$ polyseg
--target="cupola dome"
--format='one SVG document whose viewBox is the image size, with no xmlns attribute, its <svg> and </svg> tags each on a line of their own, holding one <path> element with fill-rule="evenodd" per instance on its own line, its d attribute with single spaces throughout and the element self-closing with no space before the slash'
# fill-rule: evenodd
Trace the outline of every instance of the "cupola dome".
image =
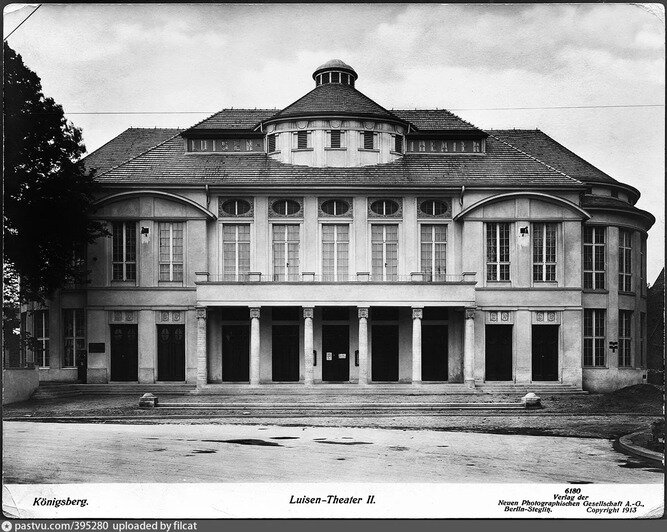
<svg viewBox="0 0 667 532">
<path fill-rule="evenodd" d="M 316 86 L 332 83 L 347 85 L 354 87 L 355 82 L 358 76 L 354 69 L 339 59 L 332 59 L 317 68 L 313 74 L 313 78 L 316 82 Z"/>
</svg>

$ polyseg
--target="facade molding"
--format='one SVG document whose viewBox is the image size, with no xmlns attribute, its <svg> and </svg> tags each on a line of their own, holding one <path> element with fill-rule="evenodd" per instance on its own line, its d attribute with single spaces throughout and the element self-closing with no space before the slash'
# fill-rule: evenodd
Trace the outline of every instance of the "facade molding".
<svg viewBox="0 0 667 532">
<path fill-rule="evenodd" d="M 530 198 L 540 200 L 562 206 L 566 207 L 580 215 L 585 220 L 591 219 L 591 215 L 579 206 L 565 199 L 541 192 L 523 192 L 513 192 L 498 194 L 481 200 L 471 205 L 464 209 L 453 218 L 456 221 L 464 219 L 471 213 L 483 206 L 510 199 L 521 198 Z"/>
<path fill-rule="evenodd" d="M 105 204 L 115 202 L 130 198 L 144 196 L 154 196 L 167 199 L 193 207 L 206 215 L 209 219 L 214 220 L 218 217 L 212 212 L 190 199 L 180 195 L 169 192 L 147 189 L 142 189 L 117 193 L 100 199 L 95 202 L 93 206 L 100 207 Z"/>
</svg>

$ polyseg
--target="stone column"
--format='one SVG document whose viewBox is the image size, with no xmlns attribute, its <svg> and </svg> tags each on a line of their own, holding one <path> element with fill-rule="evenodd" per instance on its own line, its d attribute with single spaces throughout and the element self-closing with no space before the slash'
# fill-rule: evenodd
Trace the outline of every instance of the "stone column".
<svg viewBox="0 0 667 532">
<path fill-rule="evenodd" d="M 368 323 L 369 309 L 366 307 L 360 307 L 358 310 L 358 317 L 359 321 L 358 334 L 359 364 L 359 385 L 367 385 L 369 382 L 368 367 Z"/>
<path fill-rule="evenodd" d="M 423 308 L 412 308 L 412 317 L 413 321 L 412 330 L 412 384 L 421 384 L 422 378 L 422 328 Z"/>
<path fill-rule="evenodd" d="M 260 308 L 250 308 L 250 385 L 259 385 L 260 377 L 260 325 L 259 321 L 260 317 Z"/>
<path fill-rule="evenodd" d="M 465 308 L 465 320 L 464 343 L 464 379 L 468 388 L 475 388 L 474 371 L 474 345 L 475 340 L 474 336 L 475 326 L 474 322 L 475 314 L 475 308 Z"/>
<path fill-rule="evenodd" d="M 199 389 L 206 385 L 208 380 L 207 353 L 207 307 L 198 307 L 196 310 L 197 332 L 197 388 Z"/>
<path fill-rule="evenodd" d="M 304 381 L 306 385 L 312 385 L 314 380 L 314 361 L 313 348 L 314 344 L 313 335 L 313 315 L 314 309 L 311 307 L 303 307 L 304 329 L 304 367 L 305 365 Z"/>
</svg>

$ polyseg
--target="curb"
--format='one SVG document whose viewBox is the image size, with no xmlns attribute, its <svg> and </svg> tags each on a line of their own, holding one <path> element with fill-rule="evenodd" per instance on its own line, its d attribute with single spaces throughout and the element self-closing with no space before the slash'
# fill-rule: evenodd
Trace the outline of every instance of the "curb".
<svg viewBox="0 0 667 532">
<path fill-rule="evenodd" d="M 660 453 L 652 451 L 634 444 L 630 440 L 636 436 L 651 431 L 642 430 L 620 437 L 618 441 L 619 447 L 629 454 L 641 457 L 663 467 L 664 467 L 664 455 Z"/>
</svg>

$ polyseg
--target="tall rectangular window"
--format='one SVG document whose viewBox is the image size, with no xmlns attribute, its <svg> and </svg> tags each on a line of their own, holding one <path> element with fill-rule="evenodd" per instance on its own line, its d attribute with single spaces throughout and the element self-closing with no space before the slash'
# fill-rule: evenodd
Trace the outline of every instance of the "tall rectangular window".
<svg viewBox="0 0 667 532">
<path fill-rule="evenodd" d="M 641 234 L 640 253 L 640 287 L 641 295 L 645 296 L 647 292 L 647 241 L 645 236 Z"/>
<path fill-rule="evenodd" d="M 486 223 L 486 252 L 487 280 L 494 281 L 510 281 L 510 276 L 509 230 L 510 223 Z"/>
<path fill-rule="evenodd" d="M 183 236 L 184 223 L 180 222 L 159 223 L 159 281 L 183 281 L 183 259 L 184 255 Z"/>
<path fill-rule="evenodd" d="M 112 225 L 112 242 L 113 246 L 112 255 L 112 279 L 116 281 L 132 281 L 136 280 L 136 222 L 114 222 Z"/>
<path fill-rule="evenodd" d="M 619 229 L 619 291 L 632 292 L 632 231 L 623 229 Z"/>
<path fill-rule="evenodd" d="M 533 244 L 533 281 L 556 281 L 556 267 L 557 253 L 556 249 L 557 233 L 557 224 L 553 223 L 533 223 L 532 228 L 533 234 L 532 238 Z"/>
<path fill-rule="evenodd" d="M 349 249 L 349 224 L 322 224 L 322 268 L 323 280 L 328 281 L 344 281 L 348 280 Z"/>
<path fill-rule="evenodd" d="M 619 317 L 618 352 L 618 367 L 630 367 L 632 364 L 632 311 L 619 310 Z"/>
<path fill-rule="evenodd" d="M 646 313 L 641 311 L 640 316 L 640 323 L 639 327 L 640 345 L 639 351 L 640 361 L 640 366 L 645 367 L 646 358 L 645 354 L 646 342 L 645 344 L 646 334 Z"/>
<path fill-rule="evenodd" d="M 41 367 L 49 367 L 49 314 L 48 310 L 39 310 L 34 312 L 33 325 L 34 350 L 35 364 Z"/>
<path fill-rule="evenodd" d="M 85 350 L 85 321 L 83 309 L 63 309 L 64 327 L 64 344 L 63 367 L 76 367 L 78 359 Z"/>
<path fill-rule="evenodd" d="M 274 281 L 299 281 L 299 225 L 293 224 L 273 224 L 273 275 Z"/>
<path fill-rule="evenodd" d="M 20 333 L 19 354 L 19 358 L 18 365 L 21 366 L 25 363 L 30 363 L 35 361 L 32 359 L 34 355 L 33 351 L 28 352 L 26 349 L 27 335 L 27 312 L 21 312 L 20 317 Z M 11 350 L 8 350 L 10 355 L 11 357 Z M 33 356 L 28 354 L 33 352 Z M 13 366 L 10 363 L 9 366 Z"/>
<path fill-rule="evenodd" d="M 223 274 L 224 281 L 235 281 L 245 279 L 250 269 L 250 224 L 223 224 L 222 230 L 223 244 L 222 254 Z"/>
<path fill-rule="evenodd" d="M 372 269 L 371 273 L 374 280 L 393 281 L 397 280 L 398 262 L 398 224 L 374 224 L 371 226 L 372 262 Z"/>
<path fill-rule="evenodd" d="M 370 131 L 361 131 L 362 143 L 363 149 L 367 149 L 369 150 L 376 149 L 376 136 L 374 132 Z"/>
<path fill-rule="evenodd" d="M 602 367 L 606 365 L 605 354 L 605 310 L 599 309 L 584 309 L 584 366 L 595 367 Z"/>
<path fill-rule="evenodd" d="M 584 289 L 589 289 L 596 290 L 605 289 L 606 284 L 605 261 L 605 227 L 600 227 L 586 226 L 584 229 L 584 254 L 583 259 Z"/>
<path fill-rule="evenodd" d="M 421 224 L 421 271 L 425 274 L 426 280 L 445 280 L 446 266 L 447 226 L 442 224 Z"/>
</svg>

